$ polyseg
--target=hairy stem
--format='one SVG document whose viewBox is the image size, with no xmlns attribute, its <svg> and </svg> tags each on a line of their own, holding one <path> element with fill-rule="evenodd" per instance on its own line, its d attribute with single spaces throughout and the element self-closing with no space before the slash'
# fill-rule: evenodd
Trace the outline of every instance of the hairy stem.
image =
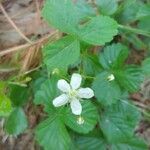
<svg viewBox="0 0 150 150">
<path fill-rule="evenodd" d="M 119 25 L 118 26 L 119 28 L 125 30 L 138 34 L 145 36 L 150 37 L 150 32 L 139 29 L 130 27 L 129 26 Z"/>
</svg>

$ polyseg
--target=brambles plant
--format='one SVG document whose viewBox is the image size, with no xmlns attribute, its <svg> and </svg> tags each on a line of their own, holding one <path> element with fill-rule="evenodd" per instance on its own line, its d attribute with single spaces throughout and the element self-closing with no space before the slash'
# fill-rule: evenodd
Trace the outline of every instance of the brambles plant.
<svg viewBox="0 0 150 150">
<path fill-rule="evenodd" d="M 132 49 L 147 49 L 146 55 L 149 56 L 148 51 L 149 47 L 150 27 L 150 4 L 139 0 L 127 0 L 123 1 L 111 0 L 97 0 L 93 1 L 79 0 L 72 2 L 72 0 L 46 0 L 42 12 L 43 19 L 51 26 L 63 33 L 63 36 L 54 42 L 49 42 L 42 48 L 43 59 L 41 69 L 31 74 L 32 81 L 26 81 L 26 77 L 22 77 L 23 83 L 13 85 L 6 81 L 0 83 L 1 96 L 0 97 L 0 115 L 5 118 L 4 130 L 11 135 L 17 135 L 21 133 L 26 129 L 28 124 L 26 116 L 22 107 L 26 104 L 27 99 L 32 98 L 35 105 L 43 106 L 44 116 L 40 121 L 34 131 L 36 140 L 44 150 L 72 150 L 76 149 L 83 150 L 148 150 L 147 144 L 135 134 L 135 129 L 138 125 L 141 118 L 141 114 L 140 109 L 135 106 L 132 101 L 130 95 L 140 90 L 140 86 L 144 79 L 150 75 L 150 58 L 145 58 L 141 64 L 130 61 L 132 55 L 131 53 Z"/>
</svg>

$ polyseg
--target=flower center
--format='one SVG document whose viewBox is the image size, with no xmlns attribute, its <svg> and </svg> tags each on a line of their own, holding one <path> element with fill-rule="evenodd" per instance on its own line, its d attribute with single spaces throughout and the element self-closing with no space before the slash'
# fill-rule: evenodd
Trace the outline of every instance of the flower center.
<svg viewBox="0 0 150 150">
<path fill-rule="evenodd" d="M 69 97 L 76 97 L 77 94 L 75 90 L 70 90 L 69 95 Z"/>
</svg>

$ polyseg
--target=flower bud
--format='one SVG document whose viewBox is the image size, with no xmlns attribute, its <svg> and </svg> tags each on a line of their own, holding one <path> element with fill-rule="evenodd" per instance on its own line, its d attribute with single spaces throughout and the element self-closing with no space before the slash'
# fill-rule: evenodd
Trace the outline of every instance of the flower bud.
<svg viewBox="0 0 150 150">
<path fill-rule="evenodd" d="M 113 74 L 112 74 L 107 77 L 108 81 L 113 81 L 115 78 Z"/>
<path fill-rule="evenodd" d="M 77 123 L 80 125 L 84 124 L 84 118 L 81 116 L 80 115 L 77 119 Z"/>
<path fill-rule="evenodd" d="M 53 76 L 55 74 L 59 74 L 59 70 L 60 69 L 56 68 L 52 71 Z"/>
</svg>

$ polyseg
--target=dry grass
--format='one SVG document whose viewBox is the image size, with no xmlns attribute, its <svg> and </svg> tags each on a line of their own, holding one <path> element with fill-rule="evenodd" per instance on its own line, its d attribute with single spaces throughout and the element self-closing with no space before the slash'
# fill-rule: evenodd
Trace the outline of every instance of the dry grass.
<svg viewBox="0 0 150 150">
<path fill-rule="evenodd" d="M 8 21 L 7 23 L 11 25 L 19 34 L 22 38 L 22 39 L 28 43 L 24 44 L 23 44 L 12 47 L 11 48 L 0 51 L 0 72 L 1 78 L 2 80 L 3 76 L 7 79 L 6 74 L 9 76 L 12 72 L 16 71 L 16 73 L 22 73 L 20 74 L 26 73 L 31 71 L 29 70 L 34 70 L 34 68 L 37 68 L 41 62 L 41 56 L 42 58 L 41 49 L 45 43 L 49 41 L 50 42 L 54 41 L 60 37 L 62 35 L 57 31 L 50 32 L 40 38 L 36 38 L 34 41 L 30 40 L 30 37 L 27 37 L 17 26 L 12 19 L 12 17 L 9 17 L 9 16 L 6 11 L 2 4 L 0 2 L 0 9 L 3 14 L 4 14 L 4 18 Z M 37 18 L 37 23 L 38 25 L 40 21 L 41 26 L 43 23 L 40 16 L 41 2 L 40 4 L 39 0 L 35 0 L 35 6 L 37 10 L 37 15 L 36 20 Z M 6 68 L 1 66 L 7 66 Z"/>
</svg>

